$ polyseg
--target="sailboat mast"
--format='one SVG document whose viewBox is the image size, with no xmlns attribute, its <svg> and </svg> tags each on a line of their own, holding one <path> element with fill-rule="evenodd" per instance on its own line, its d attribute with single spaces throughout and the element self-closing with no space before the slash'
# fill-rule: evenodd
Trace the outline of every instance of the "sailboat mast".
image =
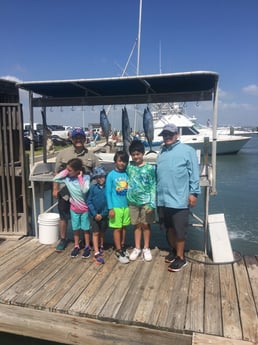
<svg viewBox="0 0 258 345">
<path fill-rule="evenodd" d="M 161 63 L 161 40 L 159 43 L 159 73 L 162 74 Z"/>
<path fill-rule="evenodd" d="M 137 53 L 137 69 L 136 73 L 138 77 L 139 74 L 140 58 L 140 52 L 141 34 L 141 26 L 142 8 L 142 0 L 140 0 L 139 3 L 139 15 L 138 32 L 138 37 L 137 42 L 138 40 Z M 134 126 L 133 130 L 135 134 L 136 131 L 136 116 L 137 118 L 136 110 L 136 106 L 135 104 L 134 115 Z"/>
<path fill-rule="evenodd" d="M 140 51 L 141 35 L 141 25 L 142 9 L 142 0 L 140 0 L 139 12 L 139 16 L 138 33 L 138 40 L 137 57 L 137 75 L 139 75 L 140 56 Z"/>
</svg>

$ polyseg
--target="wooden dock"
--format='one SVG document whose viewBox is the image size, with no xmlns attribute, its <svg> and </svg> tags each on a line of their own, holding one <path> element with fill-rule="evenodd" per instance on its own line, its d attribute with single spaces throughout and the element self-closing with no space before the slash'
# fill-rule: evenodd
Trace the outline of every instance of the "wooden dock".
<svg viewBox="0 0 258 345">
<path fill-rule="evenodd" d="M 86 259 L 70 257 L 72 242 L 65 251 L 59 254 L 54 251 L 54 245 L 42 245 L 36 238 L 26 237 L 19 240 L 7 240 L 0 242 L 0 331 L 12 333 L 69 344 L 105 345 L 116 344 L 148 345 L 155 344 L 170 345 L 239 344 L 258 344 L 258 258 L 247 256 L 231 264 L 211 265 L 188 260 L 188 264 L 181 272 L 169 273 L 163 259 L 167 252 L 152 248 L 153 262 L 145 262 L 140 259 L 123 266 L 115 259 L 111 248 L 105 251 L 105 264 L 101 266 L 96 264 L 92 258 Z"/>
</svg>

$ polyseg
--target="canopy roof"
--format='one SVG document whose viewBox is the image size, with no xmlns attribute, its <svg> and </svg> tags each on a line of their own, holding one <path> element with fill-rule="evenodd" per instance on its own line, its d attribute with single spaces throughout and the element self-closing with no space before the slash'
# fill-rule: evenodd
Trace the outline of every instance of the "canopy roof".
<svg viewBox="0 0 258 345">
<path fill-rule="evenodd" d="M 109 78 L 87 79 L 62 80 L 44 81 L 36 81 L 17 83 L 19 88 L 32 92 L 32 107 L 39 107 L 70 106 L 87 105 L 102 105 L 125 104 L 136 104 L 174 102 L 205 101 L 212 99 L 212 95 L 216 91 L 218 79 L 218 74 L 214 72 L 204 71 L 189 72 L 168 74 L 130 76 Z"/>
</svg>

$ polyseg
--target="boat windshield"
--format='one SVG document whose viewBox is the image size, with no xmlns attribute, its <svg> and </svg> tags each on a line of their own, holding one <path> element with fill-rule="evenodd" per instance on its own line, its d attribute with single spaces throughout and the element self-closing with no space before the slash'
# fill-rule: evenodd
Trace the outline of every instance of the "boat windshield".
<svg viewBox="0 0 258 345">
<path fill-rule="evenodd" d="M 199 132 L 195 126 L 191 126 L 193 127 L 179 127 L 179 133 L 182 135 L 195 135 L 199 134 Z"/>
</svg>

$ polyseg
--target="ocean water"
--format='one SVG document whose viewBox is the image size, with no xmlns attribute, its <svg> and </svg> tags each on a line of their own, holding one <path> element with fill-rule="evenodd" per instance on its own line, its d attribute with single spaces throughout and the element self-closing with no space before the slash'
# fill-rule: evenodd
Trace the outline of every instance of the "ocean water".
<svg viewBox="0 0 258 345">
<path fill-rule="evenodd" d="M 258 255 L 258 135 L 254 135 L 252 138 L 237 155 L 222 156 L 218 156 L 217 163 L 217 195 L 210 198 L 210 213 L 224 213 L 231 241 L 232 248 L 244 255 Z"/>
<path fill-rule="evenodd" d="M 217 156 L 217 195 L 210 197 L 209 214 L 223 213 L 225 218 L 233 250 L 240 252 L 243 255 L 258 255 L 258 135 L 254 135 L 251 139 L 237 155 Z M 16 344 L 25 345 L 54 345 L 58 343 L 18 336 L 4 333 L 0 333 L 0 343 L 6 345 L 12 345 Z M 203 232 L 202 228 L 194 228 L 189 228 L 186 247 L 189 249 L 196 249 L 203 250 Z M 151 247 L 167 248 L 165 234 L 160 230 L 158 225 L 152 227 Z M 193 210 L 199 217 L 203 218 L 203 198 L 200 196 L 197 206 Z M 127 244 L 133 245 L 133 236 L 132 228 L 129 227 L 127 234 Z M 108 243 L 112 241 L 112 233 L 108 232 L 106 237 Z"/>
</svg>

